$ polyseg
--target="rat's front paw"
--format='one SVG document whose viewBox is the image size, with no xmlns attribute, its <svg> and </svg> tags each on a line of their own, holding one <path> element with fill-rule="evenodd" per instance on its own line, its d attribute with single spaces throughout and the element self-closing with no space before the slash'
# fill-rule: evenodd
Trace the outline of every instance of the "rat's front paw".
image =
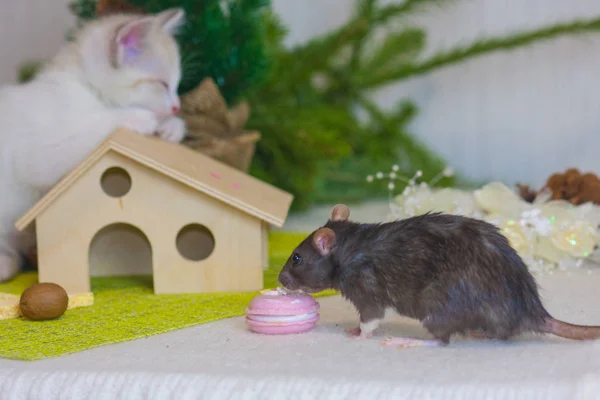
<svg viewBox="0 0 600 400">
<path fill-rule="evenodd" d="M 170 142 L 180 143 L 185 136 L 186 132 L 186 127 L 185 123 L 181 118 L 175 117 L 171 117 L 163 122 L 158 128 L 158 135 L 162 138 Z"/>
<path fill-rule="evenodd" d="M 20 260 L 16 257 L 12 257 L 4 254 L 0 254 L 0 282 L 4 282 L 10 280 L 19 272 L 20 268 Z"/>
<path fill-rule="evenodd" d="M 361 328 L 359 327 L 354 327 L 356 328 L 351 328 L 345 329 L 346 334 L 351 337 L 358 339 L 368 339 L 372 337 L 372 332 L 370 333 L 363 332 Z"/>
<path fill-rule="evenodd" d="M 126 110 L 123 110 L 123 115 L 120 119 L 118 125 L 148 136 L 152 135 L 156 132 L 158 125 L 158 120 L 155 114 L 149 110 L 141 109 L 130 109 Z"/>
</svg>

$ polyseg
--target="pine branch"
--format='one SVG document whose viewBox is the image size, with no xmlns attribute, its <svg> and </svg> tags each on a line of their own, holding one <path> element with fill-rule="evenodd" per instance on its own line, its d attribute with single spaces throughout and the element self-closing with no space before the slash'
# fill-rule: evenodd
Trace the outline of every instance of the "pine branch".
<svg viewBox="0 0 600 400">
<path fill-rule="evenodd" d="M 389 70 L 379 74 L 364 74 L 356 83 L 361 89 L 370 90 L 392 82 L 427 73 L 434 70 L 492 52 L 505 51 L 524 46 L 535 42 L 546 41 L 560 36 L 581 34 L 600 30 L 600 18 L 585 21 L 577 20 L 573 22 L 560 24 L 497 38 L 483 39 L 467 47 L 461 47 L 435 55 L 429 59 L 419 63 L 406 63 L 393 70 Z"/>
<path fill-rule="evenodd" d="M 28 61 L 23 63 L 17 72 L 17 78 L 19 83 L 26 83 L 32 80 L 35 76 L 42 66 L 42 62 L 38 61 Z"/>
<path fill-rule="evenodd" d="M 95 18 L 96 14 L 96 0 L 71 0 L 67 6 L 71 13 L 75 15 L 83 21 L 86 21 Z"/>
<path fill-rule="evenodd" d="M 395 4 L 386 6 L 379 9 L 372 17 L 370 21 L 366 16 L 358 13 L 347 24 L 336 29 L 320 37 L 313 39 L 305 44 L 297 46 L 291 50 L 294 54 L 304 59 L 329 59 L 331 55 L 337 53 L 342 48 L 357 39 L 368 34 L 371 26 L 382 26 L 394 18 L 406 15 L 426 5 L 447 3 L 452 0 L 407 0 L 399 5 Z"/>
<path fill-rule="evenodd" d="M 390 19 L 409 14 L 421 8 L 425 9 L 425 6 L 438 5 L 446 5 L 453 0 L 407 0 L 401 4 L 392 4 L 385 7 L 381 8 L 374 18 L 374 23 L 383 24 L 387 23 Z"/>
<path fill-rule="evenodd" d="M 365 18 L 361 18 L 354 21 L 334 32 L 326 35 L 320 38 L 313 39 L 306 44 L 297 47 L 291 50 L 297 59 L 311 60 L 320 64 L 313 66 L 313 70 L 322 70 L 329 66 L 333 54 L 339 54 L 341 49 L 357 40 L 368 33 L 369 29 L 369 21 Z"/>
<path fill-rule="evenodd" d="M 353 69 L 357 67 L 359 63 L 364 43 L 366 39 L 367 35 L 363 35 L 358 38 L 354 41 L 352 48 L 352 52 L 350 60 L 350 68 Z M 358 5 L 356 12 L 357 15 L 362 15 L 368 20 L 370 20 L 374 10 L 377 0 L 361 0 Z"/>
<path fill-rule="evenodd" d="M 425 42 L 425 33 L 420 29 L 409 29 L 396 33 L 392 33 L 388 35 L 382 45 L 363 61 L 359 74 L 377 75 L 377 70 L 384 69 L 392 63 L 415 57 L 423 49 Z"/>
</svg>

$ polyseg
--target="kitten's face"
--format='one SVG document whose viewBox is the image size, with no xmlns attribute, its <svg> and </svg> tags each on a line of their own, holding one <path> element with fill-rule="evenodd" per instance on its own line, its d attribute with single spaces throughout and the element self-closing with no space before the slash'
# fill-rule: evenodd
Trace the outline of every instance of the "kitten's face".
<svg viewBox="0 0 600 400">
<path fill-rule="evenodd" d="M 176 29 L 182 22 L 185 13 L 180 9 L 171 9 L 156 15 L 132 18 L 123 16 L 108 18 L 99 24 L 97 30 L 105 45 L 94 48 L 90 46 L 98 40 L 88 40 L 88 50 L 84 52 L 87 78 L 106 101 L 114 106 L 127 107 L 131 106 L 146 108 L 156 113 L 159 118 L 165 119 L 177 113 L 180 106 L 177 90 L 181 78 L 179 49 L 173 35 Z"/>
</svg>

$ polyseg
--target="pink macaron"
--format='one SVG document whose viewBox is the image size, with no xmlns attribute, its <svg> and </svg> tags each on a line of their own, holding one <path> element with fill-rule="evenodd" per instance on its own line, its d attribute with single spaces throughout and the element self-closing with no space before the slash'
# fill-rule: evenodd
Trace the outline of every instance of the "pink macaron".
<svg viewBox="0 0 600 400">
<path fill-rule="evenodd" d="M 262 334 L 275 335 L 293 334 L 306 332 L 312 330 L 319 319 L 319 303 L 311 296 L 307 294 L 297 294 L 299 293 L 287 294 L 277 289 L 273 289 L 265 291 L 261 294 L 253 299 L 246 310 L 247 315 L 246 319 L 249 329 L 254 332 Z"/>
</svg>

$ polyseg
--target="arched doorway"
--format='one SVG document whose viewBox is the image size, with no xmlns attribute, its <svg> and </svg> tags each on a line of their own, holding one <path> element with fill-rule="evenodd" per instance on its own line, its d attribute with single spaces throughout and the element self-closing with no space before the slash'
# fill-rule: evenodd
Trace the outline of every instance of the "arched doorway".
<svg viewBox="0 0 600 400">
<path fill-rule="evenodd" d="M 88 254 L 88 259 L 90 270 L 90 276 L 94 277 L 103 276 L 131 276 L 140 277 L 140 280 L 152 286 L 152 250 L 150 242 L 144 233 L 138 228 L 132 225 L 124 223 L 115 223 L 107 226 L 98 231 L 91 241 Z"/>
</svg>

